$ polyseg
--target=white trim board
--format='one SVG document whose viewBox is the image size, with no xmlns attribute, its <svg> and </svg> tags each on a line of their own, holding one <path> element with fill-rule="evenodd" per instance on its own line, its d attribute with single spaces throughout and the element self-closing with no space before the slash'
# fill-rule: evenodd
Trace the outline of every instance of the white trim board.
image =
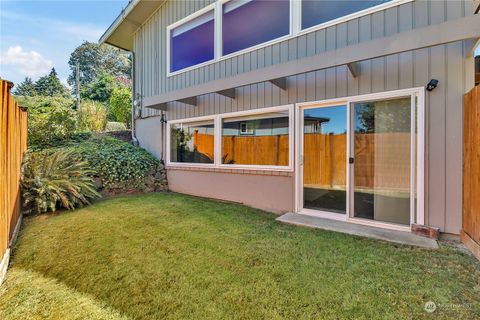
<svg viewBox="0 0 480 320">
<path fill-rule="evenodd" d="M 6 276 L 10 260 L 12 249 L 11 249 L 15 243 L 19 233 L 23 218 L 23 217 L 22 213 L 20 215 L 15 226 L 13 234 L 9 242 L 8 247 L 5 252 L 0 263 L 0 285 L 2 284 Z"/>
<path fill-rule="evenodd" d="M 10 248 L 7 248 L 7 249 L 0 262 L 0 285 L 2 284 L 6 276 L 7 271 L 9 263 L 10 255 Z"/>
</svg>

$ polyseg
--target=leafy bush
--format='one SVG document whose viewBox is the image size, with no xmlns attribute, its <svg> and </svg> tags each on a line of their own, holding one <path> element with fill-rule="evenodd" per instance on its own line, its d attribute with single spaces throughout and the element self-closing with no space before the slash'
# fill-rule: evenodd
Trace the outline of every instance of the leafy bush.
<svg viewBox="0 0 480 320">
<path fill-rule="evenodd" d="M 110 109 L 112 113 L 115 117 L 117 121 L 125 124 L 128 129 L 131 124 L 131 113 L 132 97 L 130 89 L 126 87 L 118 87 L 113 90 L 110 100 Z"/>
<path fill-rule="evenodd" d="M 118 122 L 107 122 L 105 129 L 106 132 L 119 131 L 124 131 L 127 129 L 124 123 Z"/>
<path fill-rule="evenodd" d="M 63 150 L 57 150 L 53 152 L 44 151 L 27 153 L 24 163 L 21 182 L 23 206 L 26 213 L 38 214 L 46 212 L 50 210 L 54 211 L 59 207 L 71 209 L 89 204 L 91 200 L 100 197 L 99 193 L 95 189 L 92 177 L 95 171 L 90 169 L 87 161 L 79 161 L 72 152 L 67 152 Z"/>
<path fill-rule="evenodd" d="M 104 105 L 98 102 L 88 100 L 83 102 L 82 102 L 80 110 L 78 112 L 78 128 L 83 131 L 87 131 L 100 132 L 104 130 L 107 122 L 107 110 Z"/>
<path fill-rule="evenodd" d="M 35 97 L 17 97 L 19 104 L 28 108 L 28 142 L 30 146 L 37 147 L 42 147 L 55 146 L 63 143 L 71 139 L 77 128 L 77 116 L 76 112 L 73 108 L 74 103 L 72 99 L 56 97 L 33 96 Z"/>
<path fill-rule="evenodd" d="M 98 177 L 101 181 L 101 188 L 107 189 L 119 189 L 130 190 L 135 189 L 142 190 L 145 186 L 145 179 L 157 168 L 159 161 L 144 149 L 132 145 L 126 142 L 107 136 L 95 136 L 90 139 L 80 143 L 71 145 L 68 149 L 76 154 L 83 160 L 89 162 L 91 168 L 96 171 Z"/>
</svg>

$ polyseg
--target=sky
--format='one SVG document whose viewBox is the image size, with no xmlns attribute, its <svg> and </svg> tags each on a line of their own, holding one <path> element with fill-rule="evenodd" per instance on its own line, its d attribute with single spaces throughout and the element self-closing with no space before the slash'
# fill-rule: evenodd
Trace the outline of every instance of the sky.
<svg viewBox="0 0 480 320">
<path fill-rule="evenodd" d="M 0 0 L 0 77 L 18 84 L 27 76 L 35 80 L 48 73 L 53 66 L 56 70 L 61 81 L 65 83 L 70 73 L 68 62 L 71 52 L 85 40 L 95 43 L 127 4 L 129 0 L 78 0 L 74 1 L 60 0 Z"/>
</svg>

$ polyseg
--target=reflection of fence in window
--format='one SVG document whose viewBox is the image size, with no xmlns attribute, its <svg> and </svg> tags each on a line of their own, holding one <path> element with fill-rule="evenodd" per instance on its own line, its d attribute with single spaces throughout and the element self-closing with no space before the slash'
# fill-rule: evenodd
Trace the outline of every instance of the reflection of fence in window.
<svg viewBox="0 0 480 320">
<path fill-rule="evenodd" d="M 356 157 L 355 185 L 359 187 L 403 191 L 408 191 L 410 186 L 410 133 L 378 133 L 376 134 L 367 134 L 355 135 L 356 147 Z M 346 134 L 330 135 L 314 133 L 304 135 L 304 184 L 332 188 L 345 188 L 346 182 Z M 289 146 L 288 135 L 276 135 L 272 136 L 223 136 L 222 141 L 222 158 L 225 163 L 248 165 L 261 165 L 288 166 Z M 206 153 L 213 148 L 213 136 L 196 133 L 194 143 L 198 152 Z"/>
<path fill-rule="evenodd" d="M 408 192 L 410 187 L 410 133 L 378 133 L 374 134 L 355 134 L 355 186 L 360 188 L 393 190 Z M 322 187 L 344 189 L 346 185 L 346 134 L 331 135 L 315 134 L 304 134 L 304 184 Z"/>
<path fill-rule="evenodd" d="M 198 130 L 195 130 L 193 136 L 193 142 L 194 150 L 199 153 L 210 159 L 213 164 L 214 158 L 214 135 L 212 134 L 206 134 L 198 133 Z"/>
<path fill-rule="evenodd" d="M 213 121 L 209 121 L 212 123 L 197 123 L 173 124 L 170 130 L 170 161 L 182 163 L 205 163 L 210 164 L 214 163 L 214 128 Z M 196 136 L 200 134 L 202 136 L 207 136 L 211 138 L 206 142 L 202 142 L 202 150 L 198 150 L 197 143 L 198 138 Z"/>
</svg>

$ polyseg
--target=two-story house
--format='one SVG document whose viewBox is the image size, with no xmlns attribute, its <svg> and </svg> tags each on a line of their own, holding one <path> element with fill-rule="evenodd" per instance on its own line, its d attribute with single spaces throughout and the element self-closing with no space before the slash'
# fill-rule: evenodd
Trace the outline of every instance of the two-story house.
<svg viewBox="0 0 480 320">
<path fill-rule="evenodd" d="M 134 61 L 134 136 L 141 146 L 166 162 L 170 190 L 194 195 L 234 201 L 275 212 L 288 212 L 406 231 L 416 224 L 437 227 L 443 232 L 459 234 L 462 221 L 462 180 L 463 94 L 474 86 L 474 49 L 480 36 L 478 1 L 464 0 L 373 0 L 326 1 L 284 0 L 154 1 L 132 0 L 99 41 L 133 52 Z"/>
</svg>

